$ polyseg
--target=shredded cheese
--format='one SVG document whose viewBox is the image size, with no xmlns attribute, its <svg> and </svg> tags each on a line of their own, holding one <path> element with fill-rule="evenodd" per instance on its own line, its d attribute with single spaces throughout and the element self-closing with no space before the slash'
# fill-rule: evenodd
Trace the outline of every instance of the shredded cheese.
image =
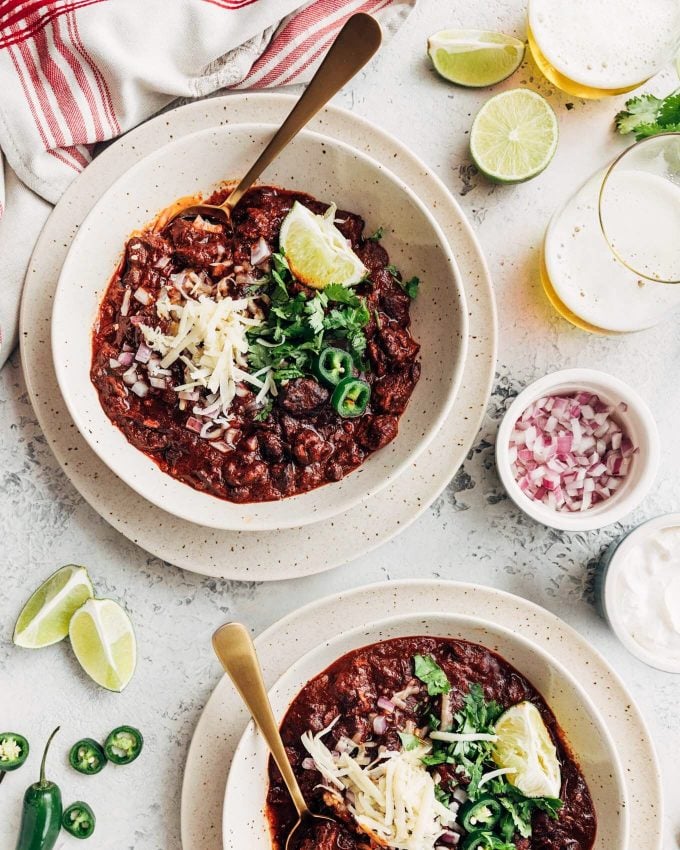
<svg viewBox="0 0 680 850">
<path fill-rule="evenodd" d="M 361 765 L 362 758 L 355 758 L 348 752 L 330 751 L 321 739 L 337 721 L 337 717 L 331 726 L 314 735 L 309 731 L 302 735 L 302 743 L 329 787 L 343 793 L 345 806 L 361 829 L 370 834 L 379 842 L 395 850 L 432 850 L 443 833 L 456 822 L 456 810 L 443 805 L 435 798 L 435 780 L 422 763 L 422 758 L 431 751 L 431 745 L 426 742 L 412 749 L 390 750 L 383 749 L 369 765 Z"/>
<path fill-rule="evenodd" d="M 162 291 L 156 303 L 157 315 L 168 321 L 171 329 L 167 332 L 141 323 L 140 329 L 148 346 L 162 356 L 161 368 L 167 369 L 180 358 L 185 367 L 185 383 L 174 388 L 177 392 L 191 390 L 201 386 L 217 396 L 218 408 L 226 415 L 240 383 L 247 383 L 258 389 L 257 400 L 261 404 L 267 395 L 273 391 L 273 379 L 262 369 L 257 377 L 249 373 L 246 356 L 248 349 L 247 330 L 261 324 L 262 314 L 255 298 L 232 299 L 227 297 L 217 301 L 201 293 L 196 299 L 187 297 L 184 288 L 176 288 L 186 299 L 178 303 L 171 301 L 166 291 Z"/>
</svg>

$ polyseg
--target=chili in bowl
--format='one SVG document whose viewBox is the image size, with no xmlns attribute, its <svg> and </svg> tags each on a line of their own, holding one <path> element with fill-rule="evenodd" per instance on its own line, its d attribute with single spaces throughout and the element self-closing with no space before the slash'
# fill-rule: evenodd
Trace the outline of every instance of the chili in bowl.
<svg viewBox="0 0 680 850">
<path fill-rule="evenodd" d="M 311 810 L 331 816 L 336 824 L 318 823 L 319 832 L 303 836 L 298 850 L 376 850 L 380 847 L 425 850 L 448 848 L 516 850 L 623 850 L 627 845 L 627 811 L 624 779 L 614 744 L 601 717 L 581 687 L 560 664 L 536 644 L 491 623 L 469 616 L 420 613 L 373 623 L 344 634 L 306 653 L 269 692 L 290 761 Z M 236 751 L 226 787 L 223 818 L 224 850 L 247 846 L 253 850 L 281 850 L 296 816 L 259 733 L 250 724 Z"/>
<path fill-rule="evenodd" d="M 377 493 L 418 456 L 454 402 L 466 351 L 466 311 L 454 259 L 439 226 L 415 195 L 384 167 L 344 144 L 307 132 L 298 137 L 270 170 L 268 185 L 253 188 L 235 211 L 233 233 L 206 218 L 178 219 L 166 225 L 158 213 L 182 197 L 195 196 L 213 185 L 213 199 L 222 197 L 224 178 L 239 174 L 252 151 L 243 140 L 263 145 L 270 130 L 254 124 L 203 131 L 172 143 L 140 162 L 109 189 L 81 226 L 62 271 L 53 313 L 52 342 L 57 376 L 71 415 L 90 445 L 120 477 L 157 506 L 204 526 L 245 530 L 291 527 L 325 519 Z M 300 250 L 300 223 L 321 235 L 323 261 Z"/>
</svg>

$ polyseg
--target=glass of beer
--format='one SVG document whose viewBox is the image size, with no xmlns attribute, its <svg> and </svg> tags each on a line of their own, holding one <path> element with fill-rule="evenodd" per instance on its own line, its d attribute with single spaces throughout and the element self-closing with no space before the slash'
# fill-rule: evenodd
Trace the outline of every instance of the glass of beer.
<svg viewBox="0 0 680 850">
<path fill-rule="evenodd" d="M 528 21 L 528 42 L 536 64 L 549 81 L 566 93 L 583 98 L 598 98 L 625 93 L 637 88 L 661 70 L 675 55 L 680 45 L 680 2 L 676 0 L 529 0 Z"/>
<path fill-rule="evenodd" d="M 667 133 L 651 137 L 628 148 L 608 168 L 593 175 L 554 215 L 546 231 L 541 268 L 542 283 L 550 301 L 560 314 L 584 330 L 609 334 L 637 331 L 656 325 L 680 308 L 680 215 L 680 133 Z"/>
</svg>

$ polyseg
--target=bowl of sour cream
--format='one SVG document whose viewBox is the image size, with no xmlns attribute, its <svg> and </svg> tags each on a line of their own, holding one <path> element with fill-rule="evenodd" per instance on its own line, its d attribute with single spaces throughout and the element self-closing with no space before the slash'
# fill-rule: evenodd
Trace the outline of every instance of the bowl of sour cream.
<svg viewBox="0 0 680 850">
<path fill-rule="evenodd" d="M 605 617 L 618 638 L 631 653 L 650 666 L 670 673 L 680 673 L 680 512 L 661 516 L 642 524 L 617 543 L 612 544 L 602 557 L 598 579 L 598 602 Z"/>
</svg>

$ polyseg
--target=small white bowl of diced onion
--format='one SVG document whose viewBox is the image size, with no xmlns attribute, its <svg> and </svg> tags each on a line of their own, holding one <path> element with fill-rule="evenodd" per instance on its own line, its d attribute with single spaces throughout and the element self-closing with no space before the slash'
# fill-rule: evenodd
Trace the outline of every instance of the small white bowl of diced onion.
<svg viewBox="0 0 680 850">
<path fill-rule="evenodd" d="M 620 520 L 640 503 L 652 485 L 659 464 L 659 438 L 656 423 L 647 405 L 637 393 L 620 379 L 596 370 L 576 368 L 552 373 L 530 385 L 519 394 L 508 409 L 500 425 L 496 443 L 496 464 L 501 481 L 512 500 L 528 515 L 544 525 L 566 531 L 584 531 L 597 529 Z"/>
</svg>

